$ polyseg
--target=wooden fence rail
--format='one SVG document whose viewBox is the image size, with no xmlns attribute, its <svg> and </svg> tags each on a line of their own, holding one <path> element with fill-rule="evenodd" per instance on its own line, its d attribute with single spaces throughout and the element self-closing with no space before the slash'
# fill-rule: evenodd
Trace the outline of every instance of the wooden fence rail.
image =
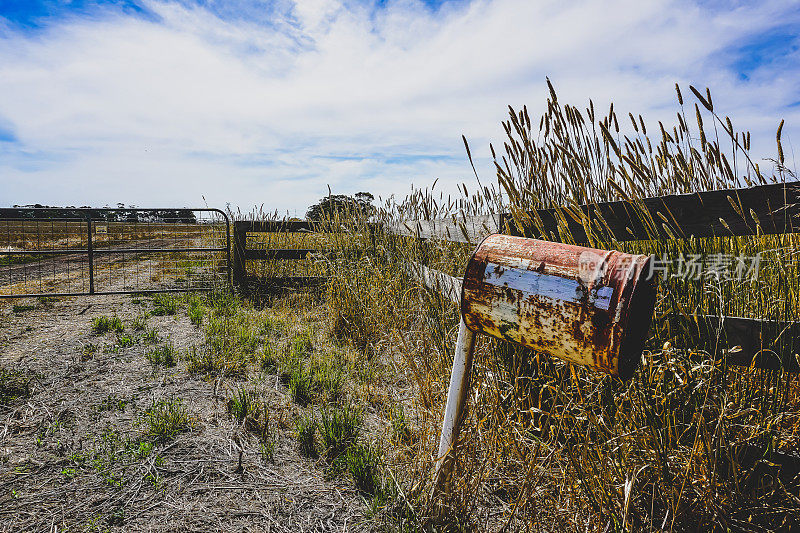
<svg viewBox="0 0 800 533">
<path fill-rule="evenodd" d="M 477 217 L 454 217 L 448 220 L 425 221 L 421 220 L 396 223 L 387 229 L 392 233 L 420 238 L 477 244 L 488 234 L 501 230 L 508 234 L 555 240 L 573 240 L 579 244 L 588 244 L 590 234 L 604 241 L 660 240 L 695 237 L 749 236 L 800 232 L 800 182 L 782 184 L 773 184 L 741 189 L 723 190 L 576 206 L 572 208 L 545 209 L 512 215 L 507 213 Z M 701 343 L 696 347 L 720 354 L 719 347 L 728 347 L 723 353 L 728 364 L 800 373 L 800 323 L 762 320 L 739 317 L 700 315 L 671 315 L 666 318 L 664 327 L 677 331 L 688 331 L 692 338 Z M 460 280 L 416 263 L 408 269 L 421 284 L 453 301 L 454 286 L 460 286 Z"/>
<path fill-rule="evenodd" d="M 307 221 L 235 221 L 233 227 L 233 281 L 242 292 L 249 292 L 256 289 L 260 292 L 274 292 L 289 288 L 301 288 L 321 285 L 325 280 L 325 276 L 283 276 L 264 279 L 248 276 L 246 268 L 246 261 L 267 260 L 296 260 L 305 259 L 320 250 L 312 249 L 252 249 L 247 247 L 247 233 L 305 233 L 314 231 L 314 223 Z"/>
<path fill-rule="evenodd" d="M 593 240 L 607 241 L 658 240 L 694 237 L 744 236 L 793 233 L 800 231 L 800 182 L 773 184 L 741 189 L 722 190 L 656 197 L 633 201 L 620 201 L 547 209 L 513 214 L 507 213 L 470 217 L 456 216 L 443 220 L 420 220 L 395 222 L 383 228 L 388 233 L 422 239 L 476 244 L 489 234 L 499 232 L 530 237 L 587 244 Z M 731 364 L 800 372 L 800 323 L 767 321 L 737 317 L 700 316 L 668 316 L 665 327 L 689 332 L 710 351 L 717 352 L 717 345 L 736 349 L 727 351 L 727 362 Z M 247 232 L 314 232 L 315 224 L 309 221 L 236 221 L 234 225 L 234 244 L 233 281 L 245 290 L 257 281 L 246 276 L 246 260 L 303 260 L 316 253 L 328 253 L 311 249 L 247 249 Z M 458 304 L 461 280 L 421 264 L 407 264 L 407 271 L 422 284 Z M 319 285 L 325 277 L 275 277 L 267 281 L 267 287 L 305 287 Z"/>
</svg>

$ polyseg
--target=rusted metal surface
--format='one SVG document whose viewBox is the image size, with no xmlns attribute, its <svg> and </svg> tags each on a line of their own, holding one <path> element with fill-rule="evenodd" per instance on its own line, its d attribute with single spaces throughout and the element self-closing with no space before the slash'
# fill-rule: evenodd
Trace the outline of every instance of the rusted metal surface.
<svg viewBox="0 0 800 533">
<path fill-rule="evenodd" d="M 586 365 L 625 379 L 631 376 L 639 360 L 653 313 L 655 301 L 655 283 L 650 271 L 650 257 L 498 234 L 487 237 L 479 246 L 467 266 L 462 288 L 461 309 L 464 322 L 471 330 L 514 342 L 577 364 Z"/>
</svg>

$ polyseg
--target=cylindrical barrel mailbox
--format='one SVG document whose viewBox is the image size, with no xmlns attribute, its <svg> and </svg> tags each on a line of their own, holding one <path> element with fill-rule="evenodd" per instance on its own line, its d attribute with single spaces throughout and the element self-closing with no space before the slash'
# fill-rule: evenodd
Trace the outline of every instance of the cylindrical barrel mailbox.
<svg viewBox="0 0 800 533">
<path fill-rule="evenodd" d="M 633 374 L 641 355 L 655 305 L 656 287 L 650 264 L 650 257 L 498 234 L 493 234 L 483 240 L 468 263 L 463 281 L 461 307 L 464 322 L 471 330 L 514 342 L 577 364 L 585 365 L 627 379 Z"/>
</svg>

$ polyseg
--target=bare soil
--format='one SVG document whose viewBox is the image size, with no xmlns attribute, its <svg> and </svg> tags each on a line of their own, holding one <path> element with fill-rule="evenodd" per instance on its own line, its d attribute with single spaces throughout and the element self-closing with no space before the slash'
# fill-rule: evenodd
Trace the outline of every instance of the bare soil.
<svg viewBox="0 0 800 533">
<path fill-rule="evenodd" d="M 258 439 L 227 414 L 225 389 L 233 384 L 191 376 L 180 360 L 174 368 L 154 368 L 144 356 L 151 347 L 139 335 L 132 346 L 121 348 L 116 334 L 94 335 L 91 331 L 92 318 L 103 315 L 120 317 L 131 335 L 131 322 L 151 306 L 150 300 L 129 296 L 63 298 L 54 302 L 38 302 L 32 310 L 14 312 L 10 303 L 0 303 L 0 367 L 32 377 L 30 396 L 0 406 L 0 531 L 122 530 L 143 531 L 353 531 L 371 529 L 362 499 L 355 493 L 351 483 L 341 479 L 327 480 L 320 465 L 299 455 L 291 424 L 292 402 L 275 376 L 266 376 L 257 383 L 273 417 L 277 437 L 273 461 L 263 455 Z M 143 435 L 142 416 L 154 402 L 179 398 L 192 417 L 192 429 L 139 455 L 135 447 Z M 201 343 L 202 332 L 191 324 L 184 311 L 174 316 L 148 317 L 147 326 L 156 328 L 162 339 L 170 338 L 179 351 Z"/>
</svg>

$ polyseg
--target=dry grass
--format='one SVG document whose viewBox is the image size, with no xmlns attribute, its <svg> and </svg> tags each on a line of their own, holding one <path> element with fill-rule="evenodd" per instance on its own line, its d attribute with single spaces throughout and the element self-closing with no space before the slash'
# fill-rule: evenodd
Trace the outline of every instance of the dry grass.
<svg viewBox="0 0 800 533">
<path fill-rule="evenodd" d="M 470 413 L 464 427 L 457 478 L 442 511 L 429 503 L 431 455 L 436 448 L 457 324 L 456 308 L 409 278 L 403 263 L 414 260 L 458 276 L 472 247 L 453 243 L 427 242 L 371 231 L 353 212 L 328 223 L 344 230 L 330 245 L 343 250 L 353 246 L 347 235 L 371 235 L 357 261 L 343 257 L 329 260 L 327 297 L 332 334 L 362 351 L 378 370 L 363 398 L 380 403 L 381 392 L 403 390 L 396 403 L 402 407 L 410 429 L 411 445 L 391 446 L 386 460 L 416 520 L 439 527 L 496 529 L 571 530 L 767 530 L 800 526 L 799 481 L 773 465 L 771 452 L 798 453 L 798 394 L 796 377 L 785 373 L 726 367 L 723 352 L 680 331 L 655 328 L 638 372 L 627 384 L 499 341 L 482 340 L 478 348 Z M 537 131 L 526 110 L 510 111 L 504 155 L 497 155 L 498 184 L 455 199 L 435 196 L 431 190 L 417 191 L 399 204 L 388 202 L 373 215 L 372 221 L 447 218 L 510 210 L 523 228 L 537 223 L 524 213 L 533 209 L 774 182 L 794 178 L 779 156 L 768 174 L 749 156 L 749 134 L 734 131 L 729 118 L 718 115 L 708 94 L 693 90 L 699 103 L 688 117 L 681 104 L 675 128 L 662 126 L 648 136 L 643 118 L 630 116 L 626 127 L 612 109 L 602 118 L 591 103 L 585 112 L 559 102 L 553 90 Z M 763 254 L 759 280 L 743 282 L 707 277 L 697 281 L 669 278 L 661 284 L 656 314 L 659 318 L 679 312 L 796 321 L 800 286 L 796 260 L 797 238 L 792 235 L 619 243 L 595 228 L 591 234 L 593 246 L 661 255 Z M 391 410 L 382 409 L 385 431 L 391 432 Z M 549 237 L 571 243 L 570 234 Z"/>
</svg>

